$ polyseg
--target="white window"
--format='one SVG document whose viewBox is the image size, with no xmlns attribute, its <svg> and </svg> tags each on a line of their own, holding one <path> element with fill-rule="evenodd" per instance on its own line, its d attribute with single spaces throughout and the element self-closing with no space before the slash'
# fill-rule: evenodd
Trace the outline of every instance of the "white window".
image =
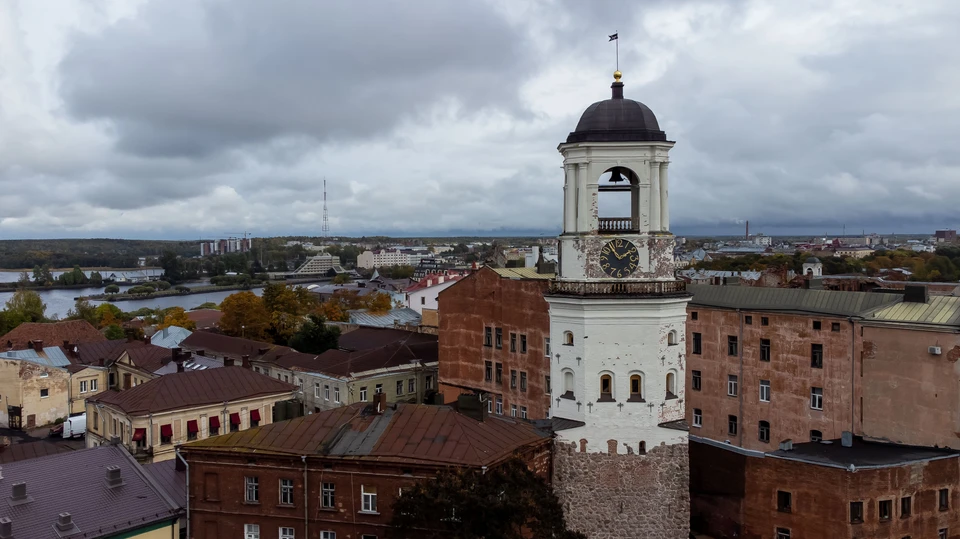
<svg viewBox="0 0 960 539">
<path fill-rule="evenodd" d="M 334 389 L 334 399 L 335 403 L 340 403 L 340 389 L 337 385 Z"/>
<path fill-rule="evenodd" d="M 728 396 L 737 396 L 738 392 L 738 377 L 735 375 L 728 375 Z"/>
<path fill-rule="evenodd" d="M 322 531 L 321 534 L 321 539 L 336 539 L 336 533 L 333 531 Z"/>
<path fill-rule="evenodd" d="M 823 388 L 813 387 L 811 390 L 811 408 L 817 410 L 823 410 Z"/>
<path fill-rule="evenodd" d="M 325 385 L 324 388 L 324 400 L 329 400 L 330 398 L 330 389 L 329 385 Z"/>
<path fill-rule="evenodd" d="M 527 407 L 525 406 L 521 406 L 520 410 L 521 418 L 523 419 L 527 419 Z"/>
<path fill-rule="evenodd" d="M 770 380 L 760 380 L 760 387 L 759 400 L 762 402 L 770 402 Z"/>
<path fill-rule="evenodd" d="M 304 383 L 303 379 L 299 378 L 297 378 L 297 380 L 299 387 L 299 391 L 302 392 L 304 391 Z"/>
<path fill-rule="evenodd" d="M 260 539 L 260 528 L 258 524 L 244 524 L 244 535 L 245 539 Z"/>
<path fill-rule="evenodd" d="M 513 417 L 517 417 L 518 409 L 517 405 L 513 404 L 511 406 L 511 416 Z"/>
<path fill-rule="evenodd" d="M 408 393 L 415 393 L 416 389 L 416 379 L 409 379 L 408 382 Z"/>
<path fill-rule="evenodd" d="M 79 388 L 80 393 L 86 393 L 87 391 L 87 382 L 86 380 L 82 380 L 79 384 L 80 388 L 80 390 Z"/>
<path fill-rule="evenodd" d="M 94 392 L 98 390 L 98 380 L 96 379 L 92 379 L 90 380 L 89 381 L 89 391 Z"/>
<path fill-rule="evenodd" d="M 550 338 L 545 338 L 544 341 L 544 352 L 546 357 L 548 357 L 551 355 L 550 342 Z"/>
<path fill-rule="evenodd" d="M 487 399 L 488 407 L 488 413 L 493 413 L 493 401 L 492 399 L 488 397 Z"/>
<path fill-rule="evenodd" d="M 280 504 L 287 505 L 293 505 L 293 488 L 294 490 L 293 480 L 289 479 L 280 479 Z"/>
<path fill-rule="evenodd" d="M 503 401 L 502 396 L 498 395 L 496 399 L 496 413 L 499 415 L 503 415 Z"/>
<path fill-rule="evenodd" d="M 259 503 L 259 498 L 258 477 L 245 477 L 245 502 L 250 503 Z"/>
<path fill-rule="evenodd" d="M 365 512 L 377 512 L 377 494 L 376 487 L 361 485 L 362 511 Z"/>
<path fill-rule="evenodd" d="M 319 383 L 315 383 L 315 398 L 320 398 L 320 385 Z"/>
<path fill-rule="evenodd" d="M 693 414 L 693 427 L 702 427 L 702 410 L 698 408 L 695 408 Z"/>
<path fill-rule="evenodd" d="M 383 392 L 383 389 L 382 384 L 376 384 L 375 389 L 375 394 L 379 394 Z"/>
<path fill-rule="evenodd" d="M 361 387 L 360 390 L 359 394 L 359 398 L 361 402 L 366 402 L 367 400 L 367 388 L 365 387 Z"/>
<path fill-rule="evenodd" d="M 291 527 L 279 527 L 279 539 L 295 539 L 295 529 Z"/>
</svg>

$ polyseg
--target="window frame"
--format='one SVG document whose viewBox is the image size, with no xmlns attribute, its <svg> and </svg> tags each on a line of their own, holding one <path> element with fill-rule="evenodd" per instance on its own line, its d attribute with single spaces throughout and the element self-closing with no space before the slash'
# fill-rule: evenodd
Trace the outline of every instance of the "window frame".
<svg viewBox="0 0 960 539">
<path fill-rule="evenodd" d="M 728 374 L 727 387 L 727 396 L 734 397 L 738 397 L 739 389 L 739 380 L 737 375 Z"/>
<path fill-rule="evenodd" d="M 367 400 L 367 388 L 368 387 L 364 386 L 360 388 L 359 393 L 359 398 L 361 402 L 366 402 Z"/>
<path fill-rule="evenodd" d="M 693 391 L 702 391 L 702 371 L 698 370 L 691 370 L 691 387 Z"/>
<path fill-rule="evenodd" d="M 731 357 L 735 357 L 738 356 L 739 350 L 738 341 L 738 337 L 733 335 L 728 335 L 727 344 L 728 344 L 727 355 Z"/>
<path fill-rule="evenodd" d="M 295 539 L 295 528 L 285 526 L 281 526 L 278 531 L 278 535 L 279 539 Z"/>
<path fill-rule="evenodd" d="M 292 479 L 282 478 L 278 480 L 279 486 L 279 505 L 294 506 L 294 482 Z M 284 499 L 288 497 L 288 501 Z"/>
<path fill-rule="evenodd" d="M 758 441 L 765 443 L 770 443 L 770 423 L 765 420 L 760 420 L 758 424 Z"/>
<path fill-rule="evenodd" d="M 516 389 L 518 384 L 518 371 L 515 369 L 511 369 L 510 372 L 510 388 L 512 389 Z"/>
<path fill-rule="evenodd" d="M 694 408 L 693 411 L 693 419 L 692 426 L 698 428 L 702 427 L 702 409 Z"/>
<path fill-rule="evenodd" d="M 503 415 L 503 398 L 501 395 L 497 395 L 496 398 L 495 407 L 495 411 L 497 415 Z"/>
<path fill-rule="evenodd" d="M 950 488 L 942 488 L 938 490 L 938 511 L 945 511 L 949 510 L 950 504 Z"/>
<path fill-rule="evenodd" d="M 823 402 L 824 398 L 823 393 L 823 388 L 817 387 L 811 387 L 810 400 L 810 405 L 811 409 L 821 411 L 823 410 Z"/>
<path fill-rule="evenodd" d="M 259 476 L 244 476 L 244 503 L 251 504 L 259 504 Z"/>
<path fill-rule="evenodd" d="M 823 369 L 823 361 L 824 353 L 823 344 L 819 343 L 811 343 L 811 368 Z"/>
<path fill-rule="evenodd" d="M 340 397 L 340 387 L 335 385 L 334 390 L 334 402 L 338 404 L 341 402 Z"/>
<path fill-rule="evenodd" d="M 526 392 L 527 390 L 527 373 L 524 371 L 520 371 L 520 388 L 521 392 Z"/>
<path fill-rule="evenodd" d="M 760 380 L 759 387 L 759 402 L 769 403 L 771 395 L 771 384 L 770 380 Z"/>
<path fill-rule="evenodd" d="M 404 385 L 404 381 L 402 380 L 397 380 L 396 383 L 396 396 L 399 396 L 404 395 L 403 389 Z"/>
<path fill-rule="evenodd" d="M 517 348 L 518 336 L 516 332 L 510 332 L 510 346 L 509 350 L 512 354 L 517 352 Z"/>
<path fill-rule="evenodd" d="M 738 436 L 739 428 L 739 423 L 737 415 L 728 415 L 728 430 L 727 434 L 730 436 Z"/>
<path fill-rule="evenodd" d="M 493 379 L 493 361 L 485 361 L 484 364 L 485 368 L 484 375 L 484 381 L 491 382 Z"/>
<path fill-rule="evenodd" d="M 544 337 L 544 353 L 545 357 L 550 357 L 551 353 L 551 342 L 549 337 Z"/>
<path fill-rule="evenodd" d="M 886 500 L 878 500 L 878 510 L 877 517 L 880 522 L 884 522 L 892 520 L 893 516 L 893 499 L 888 499 Z"/>
<path fill-rule="evenodd" d="M 259 524 L 244 524 L 244 539 L 260 539 L 260 528 Z"/>
<path fill-rule="evenodd" d="M 528 411 L 526 406 L 521 406 L 520 409 L 520 415 L 521 419 L 527 419 L 528 417 Z"/>
<path fill-rule="evenodd" d="M 527 338 L 526 334 L 520 334 L 520 353 L 522 354 L 526 354 L 528 350 L 527 339 Z"/>
<path fill-rule="evenodd" d="M 777 490 L 777 511 L 784 513 L 792 513 L 792 493 L 788 491 Z"/>
<path fill-rule="evenodd" d="M 494 347 L 497 349 L 503 349 L 503 339 L 502 328 L 498 327 L 495 330 L 495 336 Z"/>
<path fill-rule="evenodd" d="M 823 435 L 822 431 L 814 429 L 810 429 L 810 441 L 813 442 L 821 442 L 823 439 Z"/>
<path fill-rule="evenodd" d="M 368 486 L 361 484 L 361 513 L 378 514 L 377 505 L 377 491 L 376 487 L 368 487 L 372 488 L 372 492 L 367 492 L 366 490 Z"/>
<path fill-rule="evenodd" d="M 335 491 L 336 493 L 335 483 L 331 482 L 321 482 L 321 508 L 330 509 L 335 509 Z"/>
<path fill-rule="evenodd" d="M 788 528 L 776 527 L 776 539 L 791 539 L 791 530 Z"/>
<path fill-rule="evenodd" d="M 909 518 L 912 514 L 912 496 L 902 496 L 900 499 L 900 518 Z"/>
<path fill-rule="evenodd" d="M 772 355 L 772 348 L 771 339 L 760 339 L 759 357 L 759 361 L 764 362 L 770 362 Z"/>
<path fill-rule="evenodd" d="M 850 523 L 856 524 L 864 522 L 864 509 L 862 501 L 854 501 L 849 503 L 849 519 Z"/>
<path fill-rule="evenodd" d="M 812 323 L 812 329 L 815 331 L 821 331 L 822 329 L 822 322 L 819 320 L 814 320 Z"/>
<path fill-rule="evenodd" d="M 407 393 L 410 394 L 416 393 L 416 379 L 414 378 L 410 378 L 407 382 Z"/>
<path fill-rule="evenodd" d="M 503 364 L 498 361 L 495 365 L 495 383 L 502 385 L 503 381 Z"/>
<path fill-rule="evenodd" d="M 493 347 L 493 328 L 489 326 L 484 326 L 484 336 L 483 347 Z"/>
<path fill-rule="evenodd" d="M 691 353 L 694 355 L 702 355 L 702 334 L 698 332 L 694 332 L 692 335 L 692 349 Z"/>
</svg>

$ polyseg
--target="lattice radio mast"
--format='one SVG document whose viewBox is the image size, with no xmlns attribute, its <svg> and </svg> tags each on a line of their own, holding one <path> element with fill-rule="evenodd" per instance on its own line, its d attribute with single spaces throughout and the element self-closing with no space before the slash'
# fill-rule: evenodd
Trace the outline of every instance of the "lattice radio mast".
<svg viewBox="0 0 960 539">
<path fill-rule="evenodd" d="M 322 231 L 323 243 L 326 244 L 328 240 L 329 232 L 329 220 L 328 216 L 327 199 L 326 180 L 324 177 L 323 187 L 324 185 L 323 200 L 323 210 Z"/>
</svg>

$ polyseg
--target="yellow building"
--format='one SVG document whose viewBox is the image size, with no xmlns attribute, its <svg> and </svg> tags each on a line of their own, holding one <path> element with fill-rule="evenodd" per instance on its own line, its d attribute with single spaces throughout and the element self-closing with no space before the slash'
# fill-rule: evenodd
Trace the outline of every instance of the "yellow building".
<svg viewBox="0 0 960 539">
<path fill-rule="evenodd" d="M 70 380 L 68 398 L 69 414 L 72 416 L 86 411 L 85 400 L 98 394 L 106 389 L 108 378 L 108 372 L 105 367 L 86 365 L 71 364 L 64 368 L 70 373 Z"/>
<path fill-rule="evenodd" d="M 175 458 L 174 450 L 177 445 L 188 441 L 271 423 L 274 416 L 274 407 L 295 397 L 295 387 L 239 366 L 230 366 L 214 369 L 174 373 L 149 380 L 123 391 L 110 390 L 87 400 L 87 447 L 109 443 L 113 436 L 141 461 L 158 462 Z"/>
</svg>

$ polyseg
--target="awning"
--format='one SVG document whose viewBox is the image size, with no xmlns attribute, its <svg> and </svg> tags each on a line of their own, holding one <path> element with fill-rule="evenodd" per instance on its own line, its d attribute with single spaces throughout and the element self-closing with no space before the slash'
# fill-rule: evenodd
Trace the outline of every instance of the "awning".
<svg viewBox="0 0 960 539">
<path fill-rule="evenodd" d="M 160 433 L 162 437 L 171 437 L 173 436 L 172 425 L 170 424 L 164 424 L 166 425 L 161 425 L 160 429 Z"/>
<path fill-rule="evenodd" d="M 187 423 L 187 429 L 188 433 L 198 433 L 199 429 L 197 420 L 189 420 Z"/>
<path fill-rule="evenodd" d="M 132 441 L 140 441 L 144 440 L 146 433 L 146 428 L 136 428 L 132 437 Z"/>
<path fill-rule="evenodd" d="M 240 425 L 241 423 L 240 414 L 238 413 L 232 413 L 230 416 L 230 421 L 232 425 Z"/>
<path fill-rule="evenodd" d="M 251 421 L 259 421 L 261 420 L 260 411 L 259 409 L 255 409 L 250 412 L 250 417 Z"/>
<path fill-rule="evenodd" d="M 209 423 L 211 428 L 220 428 L 220 423 L 219 416 L 214 415 L 216 416 L 211 416 L 209 419 Z"/>
</svg>

